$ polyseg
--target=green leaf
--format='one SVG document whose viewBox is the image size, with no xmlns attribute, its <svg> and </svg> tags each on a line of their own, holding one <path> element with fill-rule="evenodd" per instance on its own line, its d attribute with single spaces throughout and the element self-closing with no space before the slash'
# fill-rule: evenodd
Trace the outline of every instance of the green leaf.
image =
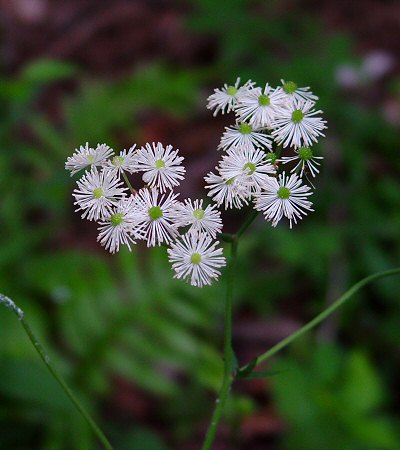
<svg viewBox="0 0 400 450">
<path fill-rule="evenodd" d="M 44 59 L 35 61 L 24 68 L 20 76 L 21 80 L 30 83 L 41 84 L 45 84 L 71 77 L 77 73 L 77 67 L 71 63 L 67 62 L 49 59 Z"/>
</svg>

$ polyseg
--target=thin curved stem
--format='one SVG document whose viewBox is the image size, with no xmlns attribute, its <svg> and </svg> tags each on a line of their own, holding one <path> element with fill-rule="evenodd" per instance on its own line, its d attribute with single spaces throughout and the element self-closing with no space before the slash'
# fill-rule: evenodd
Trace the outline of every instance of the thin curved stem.
<svg viewBox="0 0 400 450">
<path fill-rule="evenodd" d="M 113 448 L 104 434 L 93 420 L 66 383 L 62 376 L 60 375 L 52 364 L 49 357 L 42 346 L 39 342 L 25 318 L 24 313 L 12 300 L 0 293 L 0 304 L 2 304 L 8 308 L 16 314 L 29 339 L 42 360 L 54 378 L 58 383 L 81 415 L 87 422 L 94 433 L 107 450 L 113 450 Z"/>
<path fill-rule="evenodd" d="M 235 235 L 238 240 L 242 235 L 248 228 L 253 222 L 260 212 L 254 209 L 253 209 L 243 224 Z"/>
<path fill-rule="evenodd" d="M 221 419 L 224 407 L 230 391 L 231 385 L 233 381 L 232 370 L 233 363 L 232 338 L 232 308 L 233 296 L 234 274 L 236 260 L 238 240 L 234 239 L 231 243 L 231 256 L 228 264 L 227 283 L 227 289 L 225 309 L 225 322 L 224 345 L 224 370 L 222 383 L 211 420 L 205 439 L 202 450 L 210 450 L 214 441 L 218 426 Z"/>
<path fill-rule="evenodd" d="M 256 358 L 255 357 L 256 362 L 254 365 L 254 360 L 240 368 L 239 371 L 245 370 L 251 365 L 254 367 L 265 361 L 287 346 L 292 342 L 316 326 L 341 306 L 363 287 L 375 280 L 386 277 L 400 274 L 400 268 L 388 270 L 379 272 L 366 277 L 355 284 L 332 304 L 313 319 L 294 333 L 279 342 L 270 349 Z"/>
<path fill-rule="evenodd" d="M 133 187 L 128 178 L 125 172 L 122 170 L 121 172 L 125 182 L 133 195 L 136 195 L 137 193 L 137 192 Z"/>
</svg>

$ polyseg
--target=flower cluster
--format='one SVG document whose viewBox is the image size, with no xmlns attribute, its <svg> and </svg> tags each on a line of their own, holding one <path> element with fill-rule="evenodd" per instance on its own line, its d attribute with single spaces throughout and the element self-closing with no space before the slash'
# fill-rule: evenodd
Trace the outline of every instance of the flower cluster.
<svg viewBox="0 0 400 450">
<path fill-rule="evenodd" d="M 224 152 L 220 161 L 214 172 L 209 173 L 205 178 L 208 194 L 218 205 L 227 208 L 240 208 L 251 203 L 275 227 L 284 216 L 289 220 L 290 226 L 312 209 L 312 203 L 307 199 L 312 193 L 312 188 L 303 182 L 304 178 L 309 181 L 309 176 L 314 177 L 319 173 L 321 156 L 315 156 L 312 147 L 323 134 L 327 122 L 320 117 L 322 111 L 315 108 L 318 97 L 313 94 L 308 87 L 299 87 L 294 82 L 281 80 L 281 85 L 273 89 L 268 83 L 263 87 L 258 87 L 249 80 L 241 87 L 239 77 L 233 86 L 224 85 L 222 89 L 216 89 L 208 99 L 208 108 L 214 110 L 214 114 L 233 111 L 237 117 L 235 125 L 225 128 L 218 149 Z M 293 164 L 290 173 L 279 172 L 282 165 Z"/>
<path fill-rule="evenodd" d="M 148 247 L 163 245 L 168 246 L 168 255 L 176 278 L 181 278 L 198 287 L 211 284 L 220 274 L 220 270 L 226 263 L 217 239 L 222 227 L 220 207 L 227 209 L 238 208 L 251 204 L 274 226 L 285 216 L 291 225 L 313 208 L 308 198 L 311 194 L 311 187 L 303 183 L 303 178 L 318 174 L 321 156 L 315 156 L 311 148 L 322 134 L 326 122 L 318 115 L 322 112 L 314 108 L 317 97 L 307 88 L 299 88 L 295 83 L 282 81 L 282 85 L 274 89 L 267 84 L 262 89 L 249 80 L 241 87 L 239 77 L 233 85 L 217 89 L 208 99 L 208 108 L 214 110 L 214 115 L 233 111 L 236 115 L 236 124 L 225 129 L 218 147 L 223 153 L 215 173 L 209 173 L 205 178 L 208 195 L 215 203 L 204 205 L 202 199 L 178 201 L 179 193 L 174 192 L 184 178 L 186 169 L 182 166 L 183 157 L 170 145 L 164 146 L 160 143 L 148 143 L 139 149 L 135 145 L 117 154 L 107 144 L 99 144 L 95 147 L 81 146 L 66 162 L 65 167 L 72 175 L 84 171 L 73 192 L 77 209 L 83 218 L 98 223 L 98 242 L 112 253 L 118 252 L 122 244 L 130 250 L 138 240 L 145 240 Z M 137 190 L 133 188 L 128 176 L 135 173 L 141 173 L 144 186 Z M 293 164 L 290 174 L 278 173 L 281 164 Z M 280 156 L 279 151 L 290 147 L 295 152 L 291 155 Z"/>
</svg>

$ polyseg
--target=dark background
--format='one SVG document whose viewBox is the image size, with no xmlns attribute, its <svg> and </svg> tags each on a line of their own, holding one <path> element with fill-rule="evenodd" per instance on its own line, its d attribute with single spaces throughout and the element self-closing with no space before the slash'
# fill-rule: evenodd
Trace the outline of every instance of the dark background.
<svg viewBox="0 0 400 450">
<path fill-rule="evenodd" d="M 22 307 L 52 359 L 119 450 L 199 450 L 222 374 L 224 277 L 211 288 L 195 289 L 173 279 L 164 249 L 149 250 L 140 246 L 112 257 L 96 243 L 96 226 L 74 214 L 71 193 L 76 183 L 64 169 L 65 160 L 81 144 L 107 143 L 117 150 L 155 140 L 180 148 L 188 173 L 180 196 L 204 196 L 203 176 L 215 166 L 220 155 L 215 151 L 224 128 L 235 120 L 232 116 L 213 118 L 205 103 L 214 88 L 241 78 L 277 85 L 282 77 L 312 88 L 328 123 L 327 137 L 315 149 L 326 158 L 313 197 L 315 211 L 291 231 L 284 222 L 274 229 L 260 217 L 240 244 L 234 317 L 234 348 L 242 364 L 303 325 L 361 277 L 399 265 L 400 207 L 399 147 L 400 107 L 400 4 L 396 1 L 224 1 L 206 0 L 176 1 L 4 0 L 0 2 L 1 71 L 0 146 L 0 290 Z M 274 375 L 262 380 L 236 382 L 214 449 L 283 450 L 394 450 L 400 448 L 400 346 L 399 281 L 395 277 L 371 284 L 315 331 L 302 338 L 267 364 Z M 91 432 L 42 365 L 15 317 L 5 309 L 0 311 L 0 450 L 89 450 L 99 448 Z M 225 231 L 237 230 L 246 212 L 224 214 Z"/>
</svg>

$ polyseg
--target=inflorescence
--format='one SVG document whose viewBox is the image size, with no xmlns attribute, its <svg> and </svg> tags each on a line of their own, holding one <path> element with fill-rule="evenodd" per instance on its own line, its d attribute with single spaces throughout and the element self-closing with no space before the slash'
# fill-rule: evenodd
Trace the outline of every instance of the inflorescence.
<svg viewBox="0 0 400 450">
<path fill-rule="evenodd" d="M 178 201 L 179 194 L 173 191 L 185 177 L 185 169 L 182 165 L 183 159 L 171 145 L 164 146 L 160 143 L 148 143 L 141 148 L 132 147 L 117 154 L 106 144 L 98 144 L 96 148 L 82 146 L 66 161 L 65 168 L 73 174 L 85 170 L 73 193 L 77 209 L 83 218 L 96 221 L 99 225 L 98 242 L 112 253 L 119 251 L 121 245 L 126 245 L 130 251 L 137 240 L 146 240 L 147 246 L 166 245 L 175 277 L 186 279 L 191 285 L 200 287 L 210 284 L 219 277 L 221 268 L 227 264 L 216 237 L 222 231 L 221 209 L 239 208 L 251 204 L 275 227 L 284 216 L 289 220 L 290 227 L 313 209 L 309 198 L 313 189 L 303 182 L 318 174 L 321 156 L 315 156 L 312 147 L 323 134 L 327 122 L 320 117 L 322 111 L 314 109 L 318 98 L 306 87 L 298 87 L 294 82 L 281 80 L 281 85 L 274 89 L 267 83 L 264 88 L 258 87 L 250 80 L 241 86 L 239 77 L 233 86 L 225 85 L 209 96 L 207 108 L 214 110 L 214 115 L 232 112 L 236 114 L 236 125 L 226 127 L 218 147 L 223 153 L 215 172 L 211 172 L 204 177 L 209 196 L 215 203 L 204 206 L 202 199 Z M 140 171 L 145 185 L 136 191 L 127 176 Z M 291 172 L 280 171 L 282 165 L 292 164 Z M 292 150 L 290 155 L 280 155 L 287 149 Z"/>
</svg>

